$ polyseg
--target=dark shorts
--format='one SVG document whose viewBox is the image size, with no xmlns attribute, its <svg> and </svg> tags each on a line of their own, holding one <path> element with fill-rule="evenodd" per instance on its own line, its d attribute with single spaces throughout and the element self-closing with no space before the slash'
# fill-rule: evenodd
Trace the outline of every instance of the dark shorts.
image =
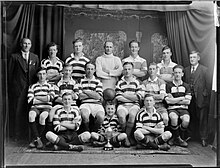
<svg viewBox="0 0 220 168">
<path fill-rule="evenodd" d="M 68 143 L 75 145 L 81 145 L 82 143 L 80 140 L 80 139 L 76 131 L 66 130 L 68 131 L 61 131 L 58 133 L 58 137 L 61 139 L 63 139 Z"/>
<path fill-rule="evenodd" d="M 178 116 L 182 116 L 186 114 L 189 115 L 189 114 L 188 110 L 184 109 L 170 109 L 169 111 L 168 109 L 168 114 L 170 114 L 172 112 L 178 115 Z"/>
<path fill-rule="evenodd" d="M 35 111 L 37 114 L 38 115 L 45 111 L 49 113 L 51 109 L 49 108 L 39 108 L 33 107 L 29 110 L 31 111 Z"/>
</svg>

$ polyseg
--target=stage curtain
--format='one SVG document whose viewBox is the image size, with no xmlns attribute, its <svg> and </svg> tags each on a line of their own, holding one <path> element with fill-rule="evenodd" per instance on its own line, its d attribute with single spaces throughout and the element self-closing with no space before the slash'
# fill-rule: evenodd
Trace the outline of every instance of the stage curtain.
<svg viewBox="0 0 220 168">
<path fill-rule="evenodd" d="M 29 37 L 32 41 L 32 46 L 31 50 L 39 56 L 40 60 L 47 57 L 46 46 L 48 43 L 52 41 L 56 43 L 60 46 L 60 53 L 62 53 L 63 43 L 63 25 L 64 27 L 63 18 L 63 7 L 59 6 L 45 6 L 34 4 L 11 4 L 13 5 L 8 4 L 6 12 L 6 30 L 3 34 L 6 40 L 3 43 L 5 47 L 8 54 L 8 58 L 11 56 L 9 55 L 19 49 L 19 40 L 23 37 Z M 62 57 L 62 54 L 59 56 Z"/>
</svg>

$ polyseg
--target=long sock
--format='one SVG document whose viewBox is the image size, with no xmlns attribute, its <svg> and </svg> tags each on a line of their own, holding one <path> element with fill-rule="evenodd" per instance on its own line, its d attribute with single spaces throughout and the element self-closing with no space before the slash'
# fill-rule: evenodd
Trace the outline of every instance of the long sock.
<svg viewBox="0 0 220 168">
<path fill-rule="evenodd" d="M 85 122 L 84 124 L 83 122 L 84 127 L 83 132 L 85 131 L 89 131 L 90 133 L 89 122 Z"/>
<path fill-rule="evenodd" d="M 94 132 L 97 132 L 101 125 L 103 121 L 103 120 L 99 118 L 95 118 L 95 121 L 93 129 Z"/>
<path fill-rule="evenodd" d="M 52 131 L 53 133 L 53 123 L 52 122 L 48 122 L 47 125 L 47 129 L 48 131 Z"/>
<path fill-rule="evenodd" d="M 66 142 L 61 136 L 59 140 L 57 143 L 57 145 L 61 146 L 63 149 L 69 149 L 69 144 L 67 143 Z"/>
<path fill-rule="evenodd" d="M 29 122 L 31 130 L 32 134 L 33 132 L 34 139 L 35 139 L 40 136 L 39 135 L 37 128 L 36 122 L 35 121 L 33 122 Z"/>
<path fill-rule="evenodd" d="M 160 137 L 155 138 L 153 142 L 157 144 L 158 145 L 164 144 L 165 142 L 162 138 L 162 136 L 158 136 Z"/>
<path fill-rule="evenodd" d="M 45 125 L 43 125 L 39 124 L 39 136 L 41 137 L 45 129 Z"/>
<path fill-rule="evenodd" d="M 171 124 L 171 131 L 173 135 L 174 138 L 176 138 L 180 136 L 179 131 L 178 127 L 179 129 L 179 126 L 172 126 Z"/>
<path fill-rule="evenodd" d="M 132 137 L 132 132 L 134 124 L 133 123 L 129 123 L 128 121 L 126 128 L 126 133 L 129 139 L 129 141 Z"/>
</svg>

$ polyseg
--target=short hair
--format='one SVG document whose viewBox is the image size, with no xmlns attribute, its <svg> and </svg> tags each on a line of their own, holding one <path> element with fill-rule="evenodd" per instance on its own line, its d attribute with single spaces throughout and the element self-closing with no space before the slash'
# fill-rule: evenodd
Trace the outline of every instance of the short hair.
<svg viewBox="0 0 220 168">
<path fill-rule="evenodd" d="M 181 65 L 178 64 L 173 67 L 173 71 L 177 68 L 183 69 L 182 70 L 183 73 L 184 71 L 184 67 Z"/>
<path fill-rule="evenodd" d="M 73 67 L 72 64 L 66 63 L 65 63 L 63 67 L 63 68 L 68 67 Z"/>
<path fill-rule="evenodd" d="M 116 105 L 115 101 L 106 101 L 105 107 L 108 105 L 112 105 L 116 106 Z"/>
<path fill-rule="evenodd" d="M 40 73 L 39 72 L 44 70 L 47 71 L 47 69 L 43 67 L 39 67 L 36 71 L 36 74 Z"/>
<path fill-rule="evenodd" d="M 156 68 L 158 68 L 157 64 L 155 62 L 151 62 L 153 63 L 150 63 L 148 67 L 150 67 L 152 65 L 156 66 Z"/>
<path fill-rule="evenodd" d="M 50 47 L 55 46 L 56 46 L 57 50 L 58 49 L 58 45 L 54 42 L 50 42 L 47 46 L 47 50 L 49 50 Z"/>
<path fill-rule="evenodd" d="M 125 62 L 123 63 L 123 67 L 126 65 L 130 65 L 128 64 L 132 65 L 132 68 L 134 68 L 134 64 L 131 62 Z"/>
<path fill-rule="evenodd" d="M 132 40 L 129 42 L 129 46 L 130 48 L 132 43 L 137 43 L 139 48 L 140 46 L 140 42 L 139 42 L 136 40 Z"/>
<path fill-rule="evenodd" d="M 81 42 L 83 45 L 83 39 L 79 37 L 80 38 L 75 39 L 72 43 L 73 45 L 77 42 Z"/>
<path fill-rule="evenodd" d="M 152 97 L 154 100 L 154 98 L 152 94 L 148 94 L 148 93 L 144 95 L 144 101 L 145 99 L 145 98 L 150 97 Z"/>
<path fill-rule="evenodd" d="M 164 50 L 170 49 L 171 52 L 171 48 L 170 47 L 166 45 L 166 47 L 165 45 L 162 49 L 162 53 Z"/>
<path fill-rule="evenodd" d="M 20 44 L 23 43 L 24 40 L 27 39 L 31 41 L 30 38 L 26 37 L 25 37 L 21 39 L 20 40 Z"/>
<path fill-rule="evenodd" d="M 198 54 L 196 55 L 200 56 L 200 53 L 198 52 L 199 51 L 193 50 L 188 54 L 192 55 L 190 54 Z"/>
<path fill-rule="evenodd" d="M 94 61 L 90 61 L 86 63 L 84 67 L 85 71 L 87 66 L 89 64 L 90 64 L 94 65 L 96 69 L 96 65 Z"/>
<path fill-rule="evenodd" d="M 106 47 L 106 43 L 110 42 L 111 43 L 113 44 L 114 47 L 114 45 L 113 41 L 109 40 L 108 40 L 104 42 L 104 49 Z"/>
<path fill-rule="evenodd" d="M 72 99 L 72 94 L 70 92 L 66 92 L 62 95 L 62 99 L 64 96 L 69 96 L 70 95 Z"/>
</svg>

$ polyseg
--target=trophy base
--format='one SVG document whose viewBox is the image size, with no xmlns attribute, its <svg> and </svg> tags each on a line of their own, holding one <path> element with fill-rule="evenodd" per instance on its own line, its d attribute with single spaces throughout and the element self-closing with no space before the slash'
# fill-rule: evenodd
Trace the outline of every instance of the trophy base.
<svg viewBox="0 0 220 168">
<path fill-rule="evenodd" d="M 108 151 L 113 150 L 113 147 L 104 147 L 103 150 Z"/>
</svg>

